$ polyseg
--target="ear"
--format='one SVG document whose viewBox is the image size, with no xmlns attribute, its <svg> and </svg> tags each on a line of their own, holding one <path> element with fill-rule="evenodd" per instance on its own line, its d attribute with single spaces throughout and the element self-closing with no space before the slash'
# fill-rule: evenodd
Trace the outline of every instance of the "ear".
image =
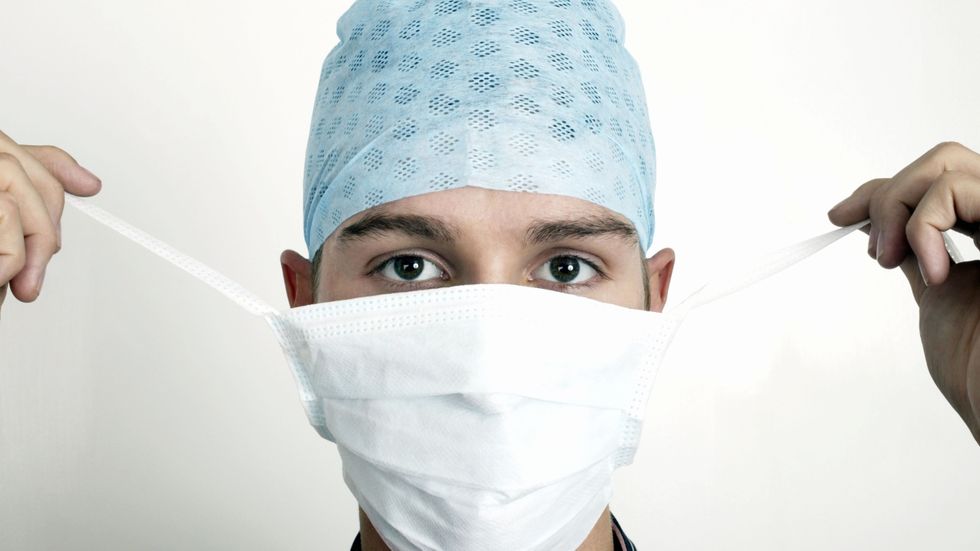
<svg viewBox="0 0 980 551">
<path fill-rule="evenodd" d="M 284 250 L 280 257 L 280 261 L 288 300 L 291 308 L 313 304 L 312 271 L 311 262 L 294 250 Z"/>
<path fill-rule="evenodd" d="M 675 254 L 673 250 L 669 248 L 664 248 L 651 257 L 645 260 L 647 268 L 648 280 L 650 295 L 650 305 L 649 310 L 655 312 L 662 312 L 666 302 L 675 259 Z"/>
</svg>

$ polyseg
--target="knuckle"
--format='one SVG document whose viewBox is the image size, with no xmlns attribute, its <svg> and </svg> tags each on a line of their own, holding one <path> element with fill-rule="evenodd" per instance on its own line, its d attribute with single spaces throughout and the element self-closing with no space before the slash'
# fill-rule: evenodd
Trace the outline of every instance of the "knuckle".
<svg viewBox="0 0 980 551">
<path fill-rule="evenodd" d="M 878 206 L 883 200 L 890 188 L 890 179 L 884 178 L 878 178 L 865 183 L 855 194 L 861 196 L 867 203 L 870 214 L 874 215 L 877 211 Z"/>
<path fill-rule="evenodd" d="M 889 180 L 885 180 L 881 184 L 871 190 L 868 200 L 869 202 L 869 211 L 873 213 L 877 212 L 877 210 L 880 204 L 888 200 L 889 195 L 892 190 L 891 186 L 885 185 L 883 184 Z"/>
<path fill-rule="evenodd" d="M 865 192 L 874 192 L 886 186 L 890 179 L 886 178 L 876 178 L 866 182 L 860 186 L 859 185 L 858 191 Z"/>
<path fill-rule="evenodd" d="M 890 179 L 883 179 L 877 179 L 870 182 L 869 190 L 872 197 L 880 196 L 886 193 L 890 190 L 891 186 L 887 185 L 890 183 Z"/>
<path fill-rule="evenodd" d="M 966 148 L 963 145 L 955 141 L 945 141 L 938 144 L 930 151 L 930 155 L 934 158 L 944 159 L 961 152 Z"/>
<path fill-rule="evenodd" d="M 37 150 L 49 155 L 66 155 L 66 152 L 60 148 L 56 146 L 48 144 L 41 145 L 35 146 Z"/>
<path fill-rule="evenodd" d="M 11 167 L 15 166 L 19 168 L 20 164 L 19 160 L 13 155 L 9 153 L 0 151 L 0 167 L 4 166 Z"/>
<path fill-rule="evenodd" d="M 936 146 L 941 150 L 949 152 L 952 151 L 962 151 L 964 148 L 964 146 L 958 142 L 954 141 L 944 141 Z"/>
<path fill-rule="evenodd" d="M 48 144 L 35 146 L 35 149 L 44 155 L 52 158 L 59 159 L 63 161 L 67 161 L 72 163 L 76 163 L 75 159 L 66 151 L 59 147 Z"/>
</svg>

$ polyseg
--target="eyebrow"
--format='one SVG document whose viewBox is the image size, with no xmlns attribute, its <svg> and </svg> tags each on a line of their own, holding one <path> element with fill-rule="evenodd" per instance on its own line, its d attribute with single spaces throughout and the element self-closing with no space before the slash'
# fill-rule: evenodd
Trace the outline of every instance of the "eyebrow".
<svg viewBox="0 0 980 551">
<path fill-rule="evenodd" d="M 453 242 L 460 233 L 455 226 L 436 217 L 406 214 L 394 214 L 382 212 L 370 214 L 343 229 L 338 237 L 338 241 L 343 244 L 367 238 L 379 237 L 389 233 L 400 233 L 407 236 L 431 240 L 447 242 Z"/>
<path fill-rule="evenodd" d="M 391 233 L 399 233 L 407 236 L 450 243 L 455 241 L 460 232 L 456 226 L 436 217 L 406 214 L 395 214 L 379 212 L 370 214 L 343 229 L 337 238 L 340 243 L 345 244 L 367 238 L 376 238 Z M 615 236 L 632 243 L 637 242 L 637 233 L 632 225 L 611 216 L 595 215 L 568 219 L 558 219 L 536 220 L 531 223 L 525 233 L 525 243 L 534 245 L 569 239 L 578 239 L 596 237 Z"/>
<path fill-rule="evenodd" d="M 539 244 L 567 239 L 613 236 L 621 238 L 632 243 L 637 242 L 637 234 L 633 225 L 611 216 L 601 215 L 595 215 L 562 220 L 537 220 L 530 225 L 525 236 L 525 241 L 530 244 Z"/>
</svg>

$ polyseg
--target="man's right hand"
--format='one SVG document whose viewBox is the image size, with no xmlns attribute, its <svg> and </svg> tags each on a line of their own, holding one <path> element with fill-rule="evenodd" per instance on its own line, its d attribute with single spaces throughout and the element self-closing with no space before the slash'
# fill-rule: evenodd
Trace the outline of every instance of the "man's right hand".
<svg viewBox="0 0 980 551">
<path fill-rule="evenodd" d="M 101 181 L 62 150 L 52 146 L 20 145 L 0 131 L 0 308 L 6 296 L 8 287 L 15 297 L 22 302 L 31 302 L 39 296 L 46 268 L 51 258 L 61 247 L 60 221 L 64 205 L 64 192 L 79 196 L 92 196 L 101 189 Z"/>
</svg>

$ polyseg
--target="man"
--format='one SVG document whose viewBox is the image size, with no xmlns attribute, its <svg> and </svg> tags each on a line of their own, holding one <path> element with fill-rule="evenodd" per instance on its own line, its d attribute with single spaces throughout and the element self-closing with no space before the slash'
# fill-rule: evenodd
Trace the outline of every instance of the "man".
<svg viewBox="0 0 980 551">
<path fill-rule="evenodd" d="M 510 283 L 570 293 L 629 308 L 662 311 L 666 300 L 675 257 L 669 247 L 645 257 L 652 235 L 653 157 L 639 77 L 623 47 L 618 15 L 603 1 L 506 2 L 486 3 L 447 0 L 402 2 L 361 1 L 340 20 L 341 43 L 326 59 L 311 128 L 306 179 L 305 216 L 308 256 L 285 250 L 280 260 L 291 307 L 380 294 L 479 283 Z M 977 262 L 950 266 L 940 231 L 954 227 L 975 235 L 980 214 L 980 155 L 951 142 L 935 147 L 892 178 L 869 181 L 829 213 L 832 222 L 843 227 L 870 217 L 869 252 L 885 268 L 901 266 L 920 308 L 921 330 L 928 366 L 938 386 L 980 442 L 980 322 Z M 48 259 L 59 249 L 63 193 L 94 195 L 101 183 L 64 153 L 52 147 L 21 146 L 0 135 L 0 283 L 25 303 L 38 297 Z M 633 546 L 606 508 L 577 549 L 592 550 L 629 549 Z M 356 549 L 387 549 L 384 535 L 362 508 Z"/>
</svg>

